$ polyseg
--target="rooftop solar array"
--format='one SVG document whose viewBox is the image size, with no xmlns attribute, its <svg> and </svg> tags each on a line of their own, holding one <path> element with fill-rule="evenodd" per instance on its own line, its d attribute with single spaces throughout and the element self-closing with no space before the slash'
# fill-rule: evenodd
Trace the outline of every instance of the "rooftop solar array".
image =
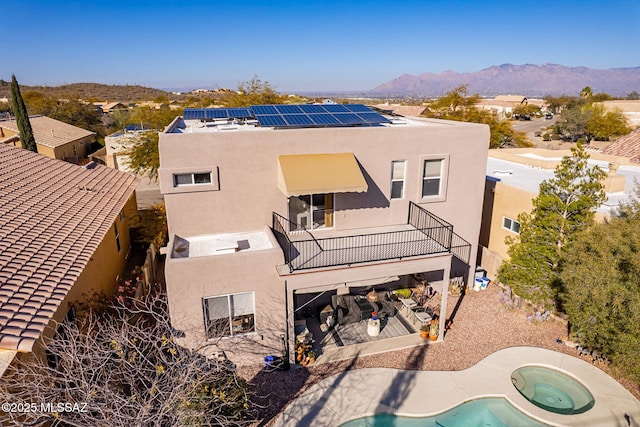
<svg viewBox="0 0 640 427">
<path fill-rule="evenodd" d="M 341 126 L 372 125 L 391 122 L 386 118 L 363 104 L 303 104 L 301 105 L 258 105 L 245 108 L 222 108 L 184 109 L 183 119 L 200 120 L 231 119 L 257 119 L 260 126 L 281 128 L 304 127 L 332 127 Z"/>
</svg>

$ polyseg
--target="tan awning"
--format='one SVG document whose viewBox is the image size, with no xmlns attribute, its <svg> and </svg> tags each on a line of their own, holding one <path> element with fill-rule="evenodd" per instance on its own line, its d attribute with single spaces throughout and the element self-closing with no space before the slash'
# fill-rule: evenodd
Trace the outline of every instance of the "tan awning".
<svg viewBox="0 0 640 427">
<path fill-rule="evenodd" d="M 278 187 L 286 196 L 294 196 L 310 194 L 353 192 L 362 192 L 367 191 L 367 184 L 353 153 L 333 153 L 329 154 L 283 155 L 278 156 L 279 167 L 278 172 Z"/>
</svg>

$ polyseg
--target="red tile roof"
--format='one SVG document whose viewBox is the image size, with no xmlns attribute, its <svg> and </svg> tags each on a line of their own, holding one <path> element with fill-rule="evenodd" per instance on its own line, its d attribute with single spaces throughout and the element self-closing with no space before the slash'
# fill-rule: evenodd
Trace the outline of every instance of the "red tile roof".
<svg viewBox="0 0 640 427">
<path fill-rule="evenodd" d="M 0 349 L 29 351 L 44 329 L 106 235 L 133 192 L 138 181 L 135 176 L 95 164 L 84 167 L 53 159 L 16 147 L 0 144 Z"/>
<path fill-rule="evenodd" d="M 631 162 L 640 163 L 640 128 L 638 128 L 613 142 L 601 151 L 602 153 L 612 155 L 627 157 L 629 158 Z"/>
</svg>

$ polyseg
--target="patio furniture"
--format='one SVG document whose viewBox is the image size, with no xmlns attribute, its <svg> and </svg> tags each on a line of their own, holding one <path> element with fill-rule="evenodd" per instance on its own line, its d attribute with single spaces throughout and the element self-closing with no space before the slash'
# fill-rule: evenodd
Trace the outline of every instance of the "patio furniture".
<svg viewBox="0 0 640 427">
<path fill-rule="evenodd" d="M 401 303 L 403 308 L 406 310 L 407 316 L 411 316 L 410 315 L 413 309 L 417 307 L 418 305 L 416 301 L 410 298 L 398 298 Z"/>
<path fill-rule="evenodd" d="M 425 325 L 430 321 L 432 320 L 432 316 L 429 312 L 425 311 L 415 311 L 413 312 L 415 316 L 421 324 L 421 325 Z"/>
</svg>

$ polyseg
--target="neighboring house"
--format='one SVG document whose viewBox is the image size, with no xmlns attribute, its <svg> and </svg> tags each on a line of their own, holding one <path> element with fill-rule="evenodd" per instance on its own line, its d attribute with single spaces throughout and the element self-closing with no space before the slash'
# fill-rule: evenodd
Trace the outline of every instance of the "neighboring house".
<svg viewBox="0 0 640 427">
<path fill-rule="evenodd" d="M 172 326 L 185 333 L 185 345 L 194 346 L 210 338 L 217 349 L 231 353 L 237 363 L 256 363 L 268 354 L 280 354 L 284 344 L 293 360 L 295 336 L 306 328 L 319 331 L 328 314 L 338 323 L 346 317 L 369 318 L 365 306 L 355 307 L 346 314 L 337 299 L 362 302 L 355 297 L 375 290 L 389 296 L 385 291 L 412 287 L 414 275 L 424 278 L 441 295 L 440 310 L 445 314 L 450 279 L 473 280 L 481 214 L 489 131 L 486 125 L 428 119 L 388 119 L 363 105 L 307 105 L 258 106 L 236 109 L 188 109 L 160 134 L 160 187 L 165 199 L 169 233 L 165 273 Z M 445 315 L 441 316 L 440 341 L 444 335 Z M 383 309 L 393 315 L 391 306 Z"/>
<path fill-rule="evenodd" d="M 29 117 L 38 153 L 50 158 L 64 160 L 73 163 L 78 163 L 79 160 L 86 158 L 90 151 L 91 144 L 95 141 L 96 133 L 44 116 L 39 115 Z M 15 118 L 0 120 L 0 143 L 21 147 L 19 131 Z"/>
<path fill-rule="evenodd" d="M 640 127 L 639 127 L 628 134 L 617 139 L 611 143 L 602 150 L 603 154 L 626 157 L 633 163 L 640 163 Z"/>
<path fill-rule="evenodd" d="M 621 111 L 628 120 L 629 125 L 633 128 L 640 127 L 640 100 L 614 100 L 610 101 L 605 101 L 601 103 L 607 111 Z"/>
<path fill-rule="evenodd" d="M 128 125 L 122 130 L 109 135 L 105 137 L 106 159 L 107 166 L 119 170 L 127 172 L 131 172 L 129 165 L 129 157 L 126 153 L 131 147 L 141 133 L 149 131 L 153 129 L 138 125 Z"/>
<path fill-rule="evenodd" d="M 112 114 L 119 111 L 128 111 L 128 106 L 120 102 L 111 102 L 109 103 L 103 104 L 101 108 L 104 114 Z"/>
<path fill-rule="evenodd" d="M 129 226 L 136 213 L 135 187 L 137 180 L 134 176 L 94 164 L 80 166 L 48 158 L 30 151 L 0 143 L 0 375 L 18 353 L 40 353 L 41 336 L 51 337 L 55 331 L 55 322 L 60 322 L 73 312 L 74 303 L 92 292 L 113 292 L 115 278 L 123 272 L 130 247 Z"/>
<path fill-rule="evenodd" d="M 571 155 L 570 150 L 551 150 L 536 148 L 523 148 L 525 149 L 490 150 L 487 163 L 485 195 L 481 233 L 480 232 L 481 260 L 480 265 L 488 272 L 490 277 L 494 277 L 502 261 L 508 257 L 505 240 L 506 236 L 518 236 L 520 225 L 517 219 L 519 214 L 532 211 L 533 206 L 532 201 L 538 195 L 540 182 L 553 178 L 555 167 L 560 164 L 562 157 Z M 635 180 L 640 180 L 640 166 L 631 164 L 628 158 L 592 152 L 588 163 L 602 167 L 608 174 L 603 183 L 609 199 L 596 211 L 596 220 L 601 221 L 613 213 L 621 201 L 627 201 L 633 193 Z"/>
<path fill-rule="evenodd" d="M 497 113 L 501 118 L 510 117 L 514 108 L 520 105 L 527 105 L 529 104 L 536 105 L 542 108 L 544 105 L 544 100 L 538 99 L 530 99 L 522 95 L 499 95 L 492 99 L 481 99 L 476 106 L 481 109 L 492 110 Z"/>
</svg>

